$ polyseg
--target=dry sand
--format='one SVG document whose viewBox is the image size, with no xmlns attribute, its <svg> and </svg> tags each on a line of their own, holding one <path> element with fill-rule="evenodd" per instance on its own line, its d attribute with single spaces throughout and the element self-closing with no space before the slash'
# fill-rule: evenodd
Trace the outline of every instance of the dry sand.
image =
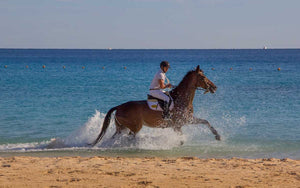
<svg viewBox="0 0 300 188">
<path fill-rule="evenodd" d="M 0 158 L 0 187 L 173 187 L 266 187 L 300 187 L 300 161 L 288 159 L 218 159 L 200 159 L 191 157 L 175 158 L 124 158 L 102 157 L 56 157 L 51 158 L 39 157 L 10 157 L 8 158 Z"/>
</svg>

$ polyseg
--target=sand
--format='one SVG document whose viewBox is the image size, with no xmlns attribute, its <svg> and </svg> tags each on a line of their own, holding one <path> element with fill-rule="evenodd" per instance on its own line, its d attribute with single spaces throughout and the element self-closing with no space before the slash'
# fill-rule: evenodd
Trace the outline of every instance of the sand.
<svg viewBox="0 0 300 188">
<path fill-rule="evenodd" d="M 282 159 L 239 159 L 235 158 L 231 159 L 200 159 L 192 157 L 174 158 L 142 158 L 86 157 L 6 157 L 0 159 L 0 187 L 234 187 L 238 188 L 247 187 L 300 187 L 300 160 Z"/>
</svg>

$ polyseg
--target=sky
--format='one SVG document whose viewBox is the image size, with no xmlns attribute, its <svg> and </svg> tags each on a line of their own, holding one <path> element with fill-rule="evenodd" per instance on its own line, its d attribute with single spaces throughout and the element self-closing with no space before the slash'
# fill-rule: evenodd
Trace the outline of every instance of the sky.
<svg viewBox="0 0 300 188">
<path fill-rule="evenodd" d="M 84 49 L 105 49 L 109 48 L 118 49 L 215 49 L 262 48 L 266 46 L 270 48 L 300 48 L 300 0 L 294 0 L 0 0 L 0 48 L 61 48 Z"/>
</svg>

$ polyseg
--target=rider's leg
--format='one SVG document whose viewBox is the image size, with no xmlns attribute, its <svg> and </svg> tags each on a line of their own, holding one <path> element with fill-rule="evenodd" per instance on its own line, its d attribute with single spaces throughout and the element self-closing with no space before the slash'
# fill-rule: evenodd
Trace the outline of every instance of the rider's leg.
<svg viewBox="0 0 300 188">
<path fill-rule="evenodd" d="M 163 110 L 163 118 L 165 119 L 169 119 L 170 117 L 169 113 L 169 109 L 170 103 L 169 105 L 170 100 L 169 96 L 166 95 L 163 91 L 159 90 L 150 90 L 150 93 L 148 93 L 154 97 L 161 99 L 164 101 Z"/>
<path fill-rule="evenodd" d="M 163 111 L 163 118 L 165 119 L 169 119 L 170 118 L 169 109 L 169 102 L 165 101 L 164 100 Z"/>
</svg>

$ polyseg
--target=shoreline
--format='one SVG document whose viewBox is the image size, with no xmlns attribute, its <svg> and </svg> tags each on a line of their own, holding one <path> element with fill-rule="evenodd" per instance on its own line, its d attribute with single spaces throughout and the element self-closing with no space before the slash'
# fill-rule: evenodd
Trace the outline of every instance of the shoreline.
<svg viewBox="0 0 300 188">
<path fill-rule="evenodd" d="M 17 157 L 0 157 L 0 187 L 71 187 L 75 186 L 86 187 L 267 187 L 299 187 L 300 181 L 300 160 L 268 158 L 270 159 L 244 159 L 240 158 L 222 159 L 201 159 L 194 157 L 168 157 L 164 158 L 154 157 L 144 157 L 140 158 L 128 157 L 104 157 L 100 156 L 88 157 L 39 157 L 19 156 Z"/>
<path fill-rule="evenodd" d="M 96 150 L 82 149 L 71 149 L 69 150 L 52 150 L 38 151 L 40 150 L 34 151 L 14 151 L 0 152 L 0 158 L 19 157 L 31 157 L 44 158 L 67 157 L 77 157 L 88 158 L 96 156 L 115 158 L 117 157 L 126 158 L 181 158 L 187 156 L 193 157 L 204 160 L 213 158 L 216 159 L 230 159 L 234 158 L 250 160 L 259 159 L 265 159 L 272 158 L 281 160 L 287 158 L 293 160 L 300 160 L 299 154 L 288 153 L 282 154 L 278 154 L 258 153 L 254 156 L 252 153 L 238 154 L 237 153 L 229 155 L 225 155 L 224 153 L 207 153 L 199 155 L 199 152 L 196 152 L 190 151 L 188 156 L 178 152 L 170 152 L 167 150 L 160 150 L 156 151 L 150 150 L 138 150 L 136 149 L 128 150 L 127 149 L 125 153 L 124 150 L 102 150 L 94 149 Z M 187 154 L 187 151 L 183 152 Z"/>
</svg>

